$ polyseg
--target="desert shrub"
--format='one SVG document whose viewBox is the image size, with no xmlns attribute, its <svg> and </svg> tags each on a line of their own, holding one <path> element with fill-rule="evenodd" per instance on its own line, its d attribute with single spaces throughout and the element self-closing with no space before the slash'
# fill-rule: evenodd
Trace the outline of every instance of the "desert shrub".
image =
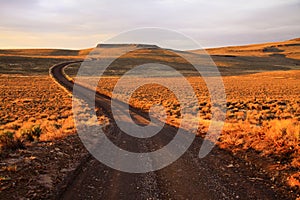
<svg viewBox="0 0 300 200">
<path fill-rule="evenodd" d="M 286 159 L 290 160 L 299 156 L 298 154 L 300 138 L 300 126 L 299 122 L 291 120 L 273 120 L 268 123 L 268 125 L 265 125 L 264 131 L 265 129 L 266 135 L 265 140 L 267 144 L 269 144 L 266 148 L 265 153 L 268 154 L 274 154 L 281 159 Z"/>
<path fill-rule="evenodd" d="M 263 123 L 262 126 L 254 126 L 249 123 L 243 122 L 245 123 L 228 124 L 226 125 L 222 134 L 219 140 L 219 145 L 223 148 L 230 149 L 233 151 L 239 151 L 244 150 L 253 149 L 258 152 L 263 156 L 271 156 L 276 160 L 283 163 L 290 163 L 293 167 L 298 168 L 300 167 L 299 157 L 300 147 L 300 122 L 293 120 L 271 120 Z"/>
<path fill-rule="evenodd" d="M 60 124 L 54 123 L 53 126 L 57 129 L 59 129 L 63 126 Z"/>
<path fill-rule="evenodd" d="M 12 127 L 14 130 L 18 130 L 21 126 L 17 124 L 13 124 Z"/>
<path fill-rule="evenodd" d="M 15 137 L 15 132 L 9 131 L 3 131 L 0 135 L 0 144 L 2 149 L 10 149 L 14 150 L 15 149 L 22 148 L 24 147 L 23 143 L 20 139 L 20 138 Z"/>
<path fill-rule="evenodd" d="M 28 129 L 23 129 L 21 134 L 23 138 L 24 136 L 25 138 L 25 139 L 31 142 L 35 141 L 39 141 L 40 135 L 41 137 L 42 130 L 40 126 L 41 125 L 35 125 L 30 128 Z"/>
</svg>

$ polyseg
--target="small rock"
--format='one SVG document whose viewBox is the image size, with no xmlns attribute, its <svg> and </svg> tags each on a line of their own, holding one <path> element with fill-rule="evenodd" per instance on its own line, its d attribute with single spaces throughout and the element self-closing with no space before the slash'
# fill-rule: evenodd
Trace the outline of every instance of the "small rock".
<svg viewBox="0 0 300 200">
<path fill-rule="evenodd" d="M 61 152 L 58 152 L 57 155 L 62 156 L 65 154 Z"/>
<path fill-rule="evenodd" d="M 52 188 L 52 180 L 50 176 L 48 175 L 40 175 L 39 178 L 38 183 L 39 183 L 44 186 L 48 188 Z"/>
<path fill-rule="evenodd" d="M 70 169 L 63 168 L 65 169 L 62 169 L 59 171 L 64 173 L 65 172 L 69 172 L 74 170 L 74 168 L 68 168 Z"/>
</svg>

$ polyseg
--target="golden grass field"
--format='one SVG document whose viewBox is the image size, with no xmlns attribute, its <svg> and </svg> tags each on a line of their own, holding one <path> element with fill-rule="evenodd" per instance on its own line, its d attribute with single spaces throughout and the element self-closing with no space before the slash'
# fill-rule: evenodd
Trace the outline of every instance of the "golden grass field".
<svg viewBox="0 0 300 200">
<path fill-rule="evenodd" d="M 294 70 L 295 71 L 267 72 L 256 74 L 237 76 L 227 76 L 223 78 L 227 97 L 227 108 L 225 124 L 222 132 L 217 142 L 219 147 L 236 153 L 254 152 L 260 159 L 271 158 L 277 167 L 277 170 L 290 174 L 288 183 L 292 186 L 299 185 L 300 181 L 300 144 L 300 98 L 299 94 L 300 88 L 300 71 Z M 154 104 L 164 105 L 168 117 L 166 122 L 177 127 L 180 123 L 181 117 L 180 110 L 182 108 L 172 93 L 164 87 L 157 85 L 146 85 L 141 87 L 133 93 L 129 102 L 134 107 L 147 111 Z M 199 107 L 200 115 L 199 121 L 200 127 L 196 134 L 201 136 L 205 135 L 211 120 L 211 106 L 207 89 L 203 80 L 196 77 L 189 77 L 188 79 L 196 92 L 199 102 Z M 110 96 L 118 79 L 119 78 L 101 78 L 98 87 L 99 92 Z M 172 80 L 173 83 L 181 84 L 177 80 Z M 122 101 L 122 93 L 118 96 Z M 274 169 L 273 165 L 268 168 Z"/>
<path fill-rule="evenodd" d="M 258 163 L 262 163 L 267 170 L 278 172 L 277 176 L 284 176 L 286 184 L 294 188 L 300 188 L 300 80 L 299 39 L 284 42 L 236 47 L 229 47 L 207 50 L 221 71 L 226 93 L 227 108 L 225 125 L 221 135 L 217 142 L 219 147 L 238 155 L 242 154 L 244 159 L 251 159 L 247 156 L 252 156 Z M 72 97 L 56 84 L 47 74 L 50 66 L 59 62 L 75 59 L 82 59 L 90 50 L 75 51 L 71 50 L 0 50 L 0 95 L 1 100 L 0 121 L 0 133 L 1 151 L 11 150 L 23 147 L 26 143 L 52 140 L 76 133 L 72 115 Z M 157 85 L 146 85 L 137 89 L 130 99 L 130 105 L 146 111 L 154 104 L 160 104 L 164 106 L 168 116 L 167 123 L 177 126 L 181 120 L 180 111 L 180 106 L 174 96 L 167 89 Z M 202 78 L 190 76 L 187 79 L 194 89 L 199 100 L 199 104 L 200 116 L 199 120 L 200 128 L 196 134 L 204 136 L 211 119 L 211 108 L 208 91 Z M 100 82 L 97 89 L 101 93 L 110 96 L 119 77 L 103 77 Z M 167 63 L 172 56 L 159 58 L 148 56 L 152 52 L 144 51 L 143 58 L 145 62 L 152 59 Z M 78 66 L 75 64 L 66 70 L 67 74 L 74 75 Z M 181 62 L 180 58 L 177 63 L 173 64 L 176 69 Z M 267 159 L 271 164 L 264 164 Z M 120 63 L 116 62 L 115 67 Z"/>
<path fill-rule="evenodd" d="M 11 76 L 13 75 L 6 76 L 4 75 L 0 77 L 1 90 L 0 95 L 2 108 L 0 113 L 1 125 L 1 130 L 4 134 L 8 132 L 16 133 L 14 137 L 21 138 L 24 133 L 29 131 L 36 126 L 40 126 L 44 134 L 41 135 L 39 139 L 43 141 L 47 140 L 51 140 L 74 132 L 74 124 L 72 118 L 72 97 L 64 91 L 48 76 Z"/>
</svg>

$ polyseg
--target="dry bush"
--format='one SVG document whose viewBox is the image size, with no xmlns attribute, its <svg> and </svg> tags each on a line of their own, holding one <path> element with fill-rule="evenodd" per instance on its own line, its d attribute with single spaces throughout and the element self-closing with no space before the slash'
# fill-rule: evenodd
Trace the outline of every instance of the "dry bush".
<svg viewBox="0 0 300 200">
<path fill-rule="evenodd" d="M 267 72 L 251 75 L 223 77 L 227 99 L 227 108 L 225 125 L 224 130 L 219 138 L 218 145 L 222 148 L 235 152 L 245 152 L 252 150 L 262 157 L 268 157 L 273 159 L 276 164 L 280 164 L 284 169 L 296 170 L 300 169 L 299 131 L 300 113 L 300 71 L 281 71 L 279 72 Z M 154 104 L 160 104 L 164 106 L 168 116 L 167 123 L 177 126 L 180 121 L 180 111 L 179 107 L 184 107 L 184 105 L 179 105 L 167 89 L 156 85 L 145 85 L 141 87 L 132 95 L 129 103 L 133 106 L 146 111 Z M 199 102 L 197 108 L 194 108 L 195 112 L 199 109 L 200 113 L 198 135 L 204 136 L 207 130 L 211 120 L 211 104 L 209 98 L 209 94 L 204 81 L 195 77 L 189 77 L 188 79 L 197 95 Z M 101 93 L 111 96 L 113 89 L 119 78 L 113 78 L 107 77 L 100 80 L 97 90 Z M 289 179 L 288 184 L 292 181 L 294 185 L 298 179 L 294 177 Z M 178 84 L 175 79 L 173 83 Z M 182 90 L 183 95 L 186 92 Z M 292 172 L 283 172 L 288 174 Z"/>
<path fill-rule="evenodd" d="M 24 144 L 21 138 L 15 136 L 15 132 L 7 131 L 2 131 L 4 132 L 0 133 L 0 145 L 1 149 L 6 149 L 13 150 L 21 148 L 24 148 Z"/>
<path fill-rule="evenodd" d="M 23 142 L 52 140 L 52 139 L 62 137 L 69 134 L 75 133 L 75 131 L 72 114 L 72 98 L 47 76 L 30 77 L 24 76 L 0 76 L 0 95 L 1 103 L 0 118 L 0 132 L 9 131 L 14 133 L 14 140 L 18 141 L 19 140 Z M 9 147 L 11 145 L 6 145 L 1 142 L 3 146 Z"/>
<path fill-rule="evenodd" d="M 253 150 L 262 156 L 269 156 L 282 164 L 294 169 L 299 169 L 300 157 L 299 142 L 300 99 L 299 94 L 300 88 L 300 71 L 289 71 L 285 72 L 271 72 L 242 76 L 223 77 L 227 99 L 226 125 L 218 143 L 220 147 L 233 151 L 244 151 Z M 4 109 L 0 109 L 0 131 L 9 131 L 15 133 L 13 139 L 9 137 L 13 142 L 17 138 L 22 138 L 21 130 L 28 129 L 39 124 L 42 132 L 38 139 L 43 141 L 62 137 L 75 132 L 72 111 L 71 97 L 67 94 L 48 77 L 0 76 L 0 93 L 1 105 Z M 167 123 L 176 126 L 180 124 L 181 116 L 180 110 L 188 106 L 190 94 L 181 91 L 187 102 L 180 105 L 172 92 L 162 86 L 149 84 L 141 87 L 133 93 L 128 103 L 147 112 L 153 104 L 163 105 L 167 114 Z M 201 78 L 189 77 L 188 80 L 196 93 L 198 100 L 198 106 L 192 108 L 193 112 L 199 111 L 200 117 L 191 123 L 200 123 L 198 134 L 204 136 L 212 118 L 212 108 L 207 87 Z M 98 91 L 110 97 L 118 79 L 117 77 L 103 77 L 99 83 Z M 172 79 L 173 84 L 181 84 Z"/>
<path fill-rule="evenodd" d="M 298 162 L 300 155 L 300 149 L 299 145 L 300 139 L 300 122 L 293 120 L 271 120 L 273 121 L 266 122 L 261 126 L 254 126 L 249 123 L 245 123 L 227 124 L 224 129 L 219 140 L 219 145 L 223 148 L 227 149 L 231 149 L 234 151 L 240 151 L 244 150 L 253 149 L 259 153 L 263 156 L 271 156 L 278 161 L 284 163 L 289 163 L 293 167 L 299 168 L 300 166 Z"/>
<path fill-rule="evenodd" d="M 292 187 L 296 188 L 300 188 L 300 172 L 297 172 L 293 174 L 294 175 L 289 176 L 287 180 L 289 185 Z"/>
</svg>

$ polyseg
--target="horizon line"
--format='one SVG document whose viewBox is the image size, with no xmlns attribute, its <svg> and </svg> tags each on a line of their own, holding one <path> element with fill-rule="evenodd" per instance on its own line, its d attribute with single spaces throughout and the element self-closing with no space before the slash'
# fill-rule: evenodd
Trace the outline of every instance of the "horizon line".
<svg viewBox="0 0 300 200">
<path fill-rule="evenodd" d="M 5 48 L 0 47 L 0 50 L 42 50 L 63 50 L 78 51 L 87 49 L 91 49 L 95 48 L 100 44 L 110 44 L 108 43 L 98 43 L 93 47 L 74 48 L 60 47 L 61 46 L 53 47 L 3 47 Z M 233 47 L 244 46 L 255 45 L 271 43 L 282 42 L 290 41 L 295 40 L 300 40 L 300 36 L 298 37 L 285 40 L 275 41 L 269 41 L 263 42 L 257 43 L 259 42 L 251 43 L 241 43 L 225 45 L 217 46 L 219 45 L 202 47 L 202 49 L 209 49 L 220 48 Z M 145 44 L 143 43 L 112 43 L 115 44 Z M 199 49 L 187 49 L 184 51 L 190 51 L 197 50 Z M 149 45 L 154 45 L 152 44 L 146 44 Z"/>
</svg>

